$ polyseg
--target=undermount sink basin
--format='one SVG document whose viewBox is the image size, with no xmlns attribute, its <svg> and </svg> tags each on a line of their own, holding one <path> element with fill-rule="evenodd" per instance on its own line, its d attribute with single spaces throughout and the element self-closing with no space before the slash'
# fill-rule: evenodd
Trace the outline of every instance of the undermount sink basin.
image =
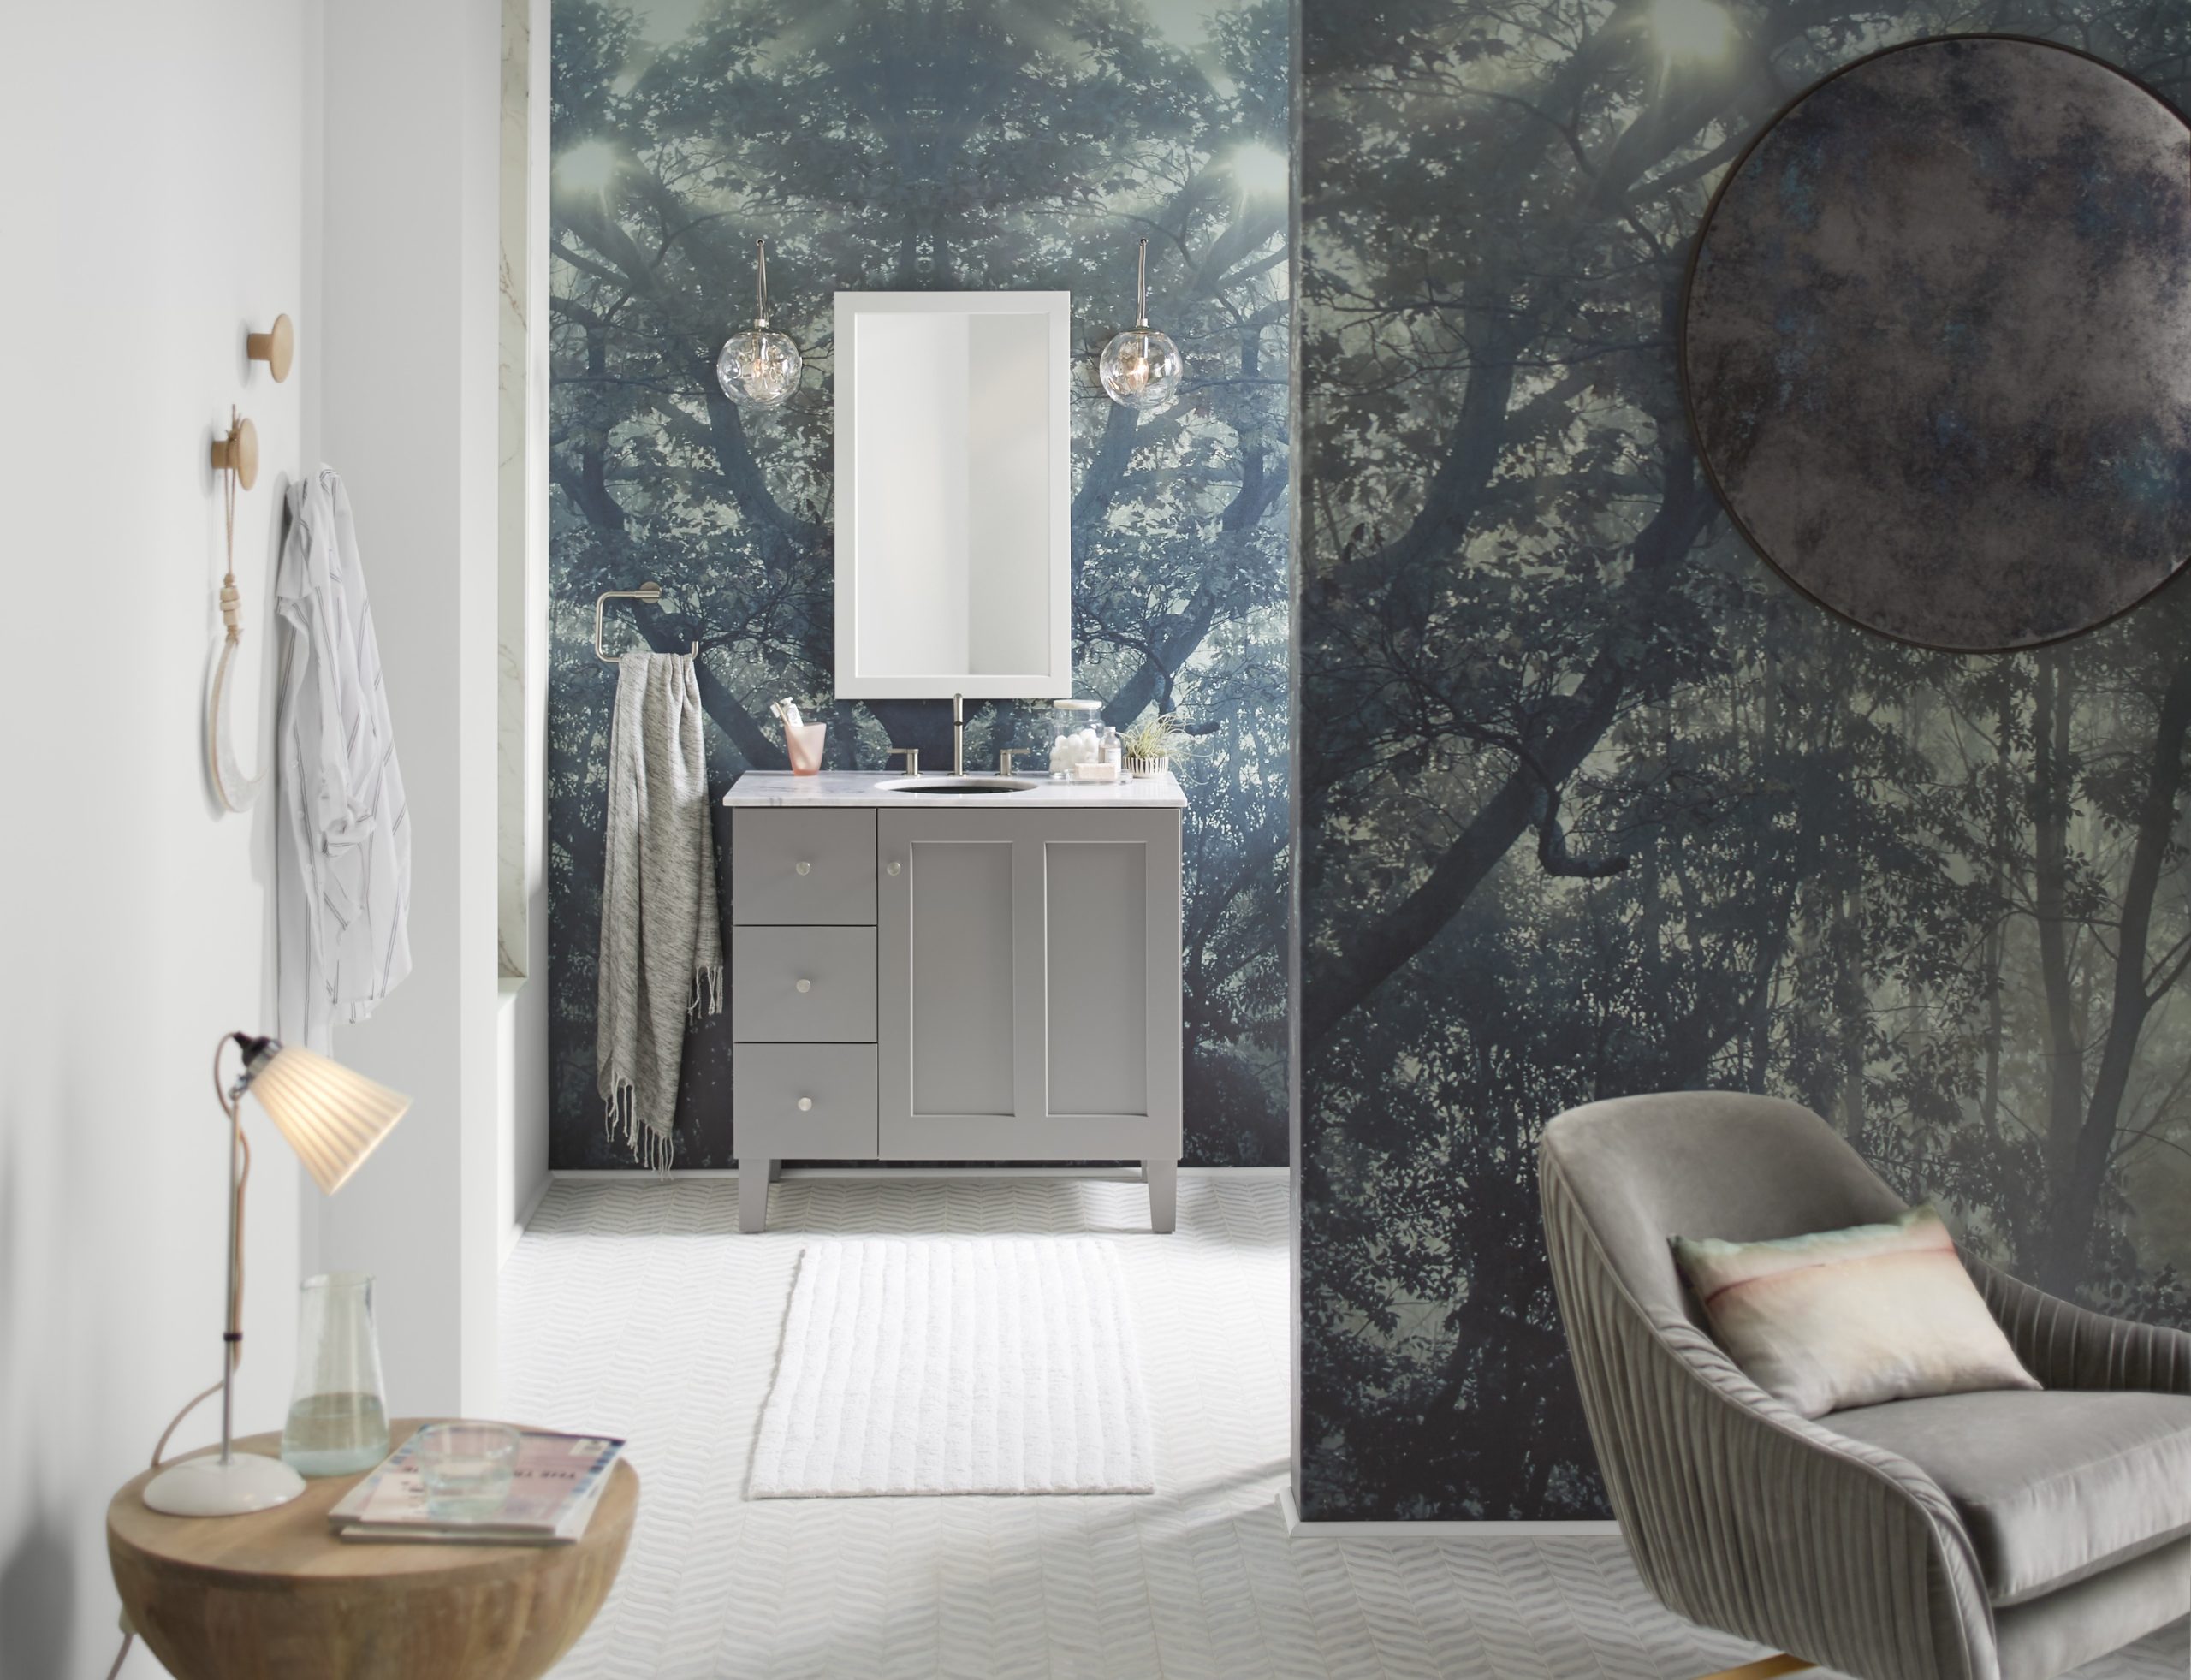
<svg viewBox="0 0 2191 1680">
<path fill-rule="evenodd" d="M 1005 794 L 1025 791 L 1039 786 L 1034 780 L 998 775 L 941 775 L 903 778 L 881 783 L 879 792 L 929 794 Z"/>
</svg>

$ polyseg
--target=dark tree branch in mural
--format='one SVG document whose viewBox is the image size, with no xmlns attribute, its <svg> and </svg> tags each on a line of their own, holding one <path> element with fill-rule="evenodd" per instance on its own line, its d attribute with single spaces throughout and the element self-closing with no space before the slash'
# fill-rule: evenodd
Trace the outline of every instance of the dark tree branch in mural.
<svg viewBox="0 0 2191 1680">
<path fill-rule="evenodd" d="M 2183 1315 L 2177 1266 L 2191 1251 L 2191 881 L 2183 846 L 2191 608 L 2173 591 L 2118 624 L 2041 656 L 1958 658 L 1887 644 L 1827 616 L 1779 582 L 1731 532 L 1695 463 L 1677 385 L 1674 320 L 1688 246 L 1717 177 L 1787 98 L 1841 62 L 1921 33 L 1994 27 L 2071 40 L 2182 94 L 2191 15 L 2098 0 L 2054 9 L 2010 0 L 1971 10 L 1829 0 L 1755 5 L 1309 0 L 1303 121 L 1302 765 L 1304 1502 L 1316 1517 L 1564 1517 L 1602 1511 L 1541 1259 L 1532 1161 L 1542 1124 L 1573 1102 L 1635 1090 L 1725 1086 L 1792 1095 L 1824 1113 L 1909 1195 L 1940 1197 L 1968 1242 L 2058 1289 L 2136 1314 Z"/>
<path fill-rule="evenodd" d="M 614 682 L 590 651 L 592 595 L 656 578 L 666 601 L 622 620 L 663 650 L 698 640 L 714 779 L 786 763 L 765 705 L 787 692 L 829 727 L 828 764 L 881 769 L 888 738 L 879 709 L 832 698 L 831 294 L 841 289 L 1068 288 L 1086 361 L 1073 395 L 1076 685 L 1121 727 L 1154 706 L 1185 714 L 1204 746 L 1187 764 L 1188 1158 L 1221 1163 L 1283 1160 L 1286 329 L 1282 160 L 1289 124 L 1286 12 L 1274 0 L 1217 13 L 1167 0 L 1001 5 L 985 0 L 834 0 L 790 11 L 756 0 L 626 8 L 561 0 L 555 6 L 552 505 L 555 632 L 550 737 L 551 965 L 555 996 L 555 1164 L 609 1167 L 591 1083 L 604 738 Z M 1134 239 L 1152 239 L 1151 305 L 1189 358 L 1187 392 L 1170 413 L 1140 418 L 1105 401 L 1091 377 L 1095 350 L 1131 317 Z M 775 414 L 743 415 L 715 386 L 711 361 L 725 334 L 751 317 L 753 236 L 769 239 L 772 316 L 807 355 L 806 387 Z M 1048 741 L 1045 709 L 1000 703 L 973 709 L 969 759 Z M 728 1089 L 725 1035 L 703 1028 L 689 1044 L 686 1095 Z M 680 1165 L 727 1165 L 731 1138 L 690 1134 L 687 1101 Z M 941 717 L 938 703 L 888 707 L 894 727 Z"/>
<path fill-rule="evenodd" d="M 2051 1289 L 2074 1292 L 2089 1272 L 2092 1238 L 2110 1171 L 2117 1164 L 2118 1134 L 2149 1018 L 2184 974 L 2183 953 L 2173 951 L 2157 972 L 2150 967 L 2156 907 L 2165 870 L 2177 859 L 2176 834 L 2187 735 L 2191 733 L 2191 651 L 2174 656 L 2145 761 L 2132 770 L 2135 808 L 2128 866 L 2121 878 L 2119 905 L 2101 908 L 2114 917 L 2112 959 L 2105 963 L 2105 1024 L 2087 1095 L 2084 1049 L 2075 1036 L 2075 1018 L 2081 1012 L 2063 947 L 2068 908 L 2066 833 L 2073 812 L 2067 776 L 2071 699 L 2061 659 L 2042 655 L 2038 787 L 2044 789 L 2046 808 L 2041 814 L 2041 935 L 2050 1032 L 2050 1119 L 2046 1159 L 2053 1194 L 2040 1274 Z"/>
</svg>

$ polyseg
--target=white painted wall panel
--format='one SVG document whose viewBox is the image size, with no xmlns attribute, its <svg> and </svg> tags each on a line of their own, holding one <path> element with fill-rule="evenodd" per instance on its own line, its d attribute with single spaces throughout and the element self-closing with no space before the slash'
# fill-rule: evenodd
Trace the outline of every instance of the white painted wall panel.
<svg viewBox="0 0 2191 1680">
<path fill-rule="evenodd" d="M 117 0 L 97 6 L 9 7 L 0 54 L 0 147 L 10 241 L 0 273 L 0 317 L 10 324 L 0 424 L 5 574 L 16 606 L 0 687 L 10 732 L 10 810 L 0 840 L 0 1674 L 57 1680 L 105 1674 L 118 1638 L 103 1536 L 107 1496 L 145 1465 L 157 1433 L 184 1400 L 220 1374 L 226 1149 L 207 1071 L 218 1034 L 271 1023 L 272 799 L 248 816 L 218 815 L 202 768 L 203 692 L 219 631 L 223 515 L 206 448 L 235 403 L 259 428 L 262 477 L 239 501 L 235 565 L 246 624 L 235 739 L 247 769 L 268 763 L 272 709 L 270 601 L 282 486 L 300 464 L 300 395 L 317 374 L 305 286 L 306 160 L 300 154 L 312 11 L 291 0 Z M 272 1128 L 247 1107 L 255 1148 L 240 1428 L 279 1427 L 292 1374 L 300 1173 Z M 303 336 L 296 373 L 281 387 L 243 357 L 243 332 L 286 310 Z M 217 1409 L 200 1409 L 179 1435 L 193 1446 L 217 1434 Z M 161 1671 L 140 1652 L 127 1675 Z"/>
</svg>

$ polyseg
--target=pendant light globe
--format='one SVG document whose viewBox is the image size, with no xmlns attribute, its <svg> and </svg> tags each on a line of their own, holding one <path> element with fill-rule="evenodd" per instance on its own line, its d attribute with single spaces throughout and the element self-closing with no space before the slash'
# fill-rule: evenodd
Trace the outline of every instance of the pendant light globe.
<svg viewBox="0 0 2191 1680">
<path fill-rule="evenodd" d="M 1140 240 L 1137 322 L 1134 327 L 1114 336 L 1106 347 L 1099 361 L 1099 378 L 1108 396 L 1122 406 L 1143 413 L 1156 412 L 1169 407 L 1176 398 L 1183 381 L 1184 365 L 1177 347 L 1168 335 L 1150 327 L 1147 316 L 1146 252 L 1148 240 Z"/>
<path fill-rule="evenodd" d="M 765 239 L 757 239 L 757 316 L 751 330 L 732 335 L 722 346 L 715 362 L 715 376 L 723 393 L 742 408 L 765 409 L 780 407 L 799 388 L 804 358 L 792 337 L 770 329 L 768 315 Z"/>
</svg>

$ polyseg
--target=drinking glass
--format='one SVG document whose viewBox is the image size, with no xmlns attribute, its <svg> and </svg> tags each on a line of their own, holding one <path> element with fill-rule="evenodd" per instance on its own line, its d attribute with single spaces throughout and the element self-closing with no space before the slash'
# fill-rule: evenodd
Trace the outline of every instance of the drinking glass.
<svg viewBox="0 0 2191 1680">
<path fill-rule="evenodd" d="M 511 1485 L 521 1438 L 514 1429 L 496 1423 L 458 1422 L 430 1425 L 420 1432 L 417 1450 L 419 1470 L 426 1492 L 429 1517 L 441 1522 L 478 1522 L 493 1517 L 502 1505 Z"/>
</svg>

